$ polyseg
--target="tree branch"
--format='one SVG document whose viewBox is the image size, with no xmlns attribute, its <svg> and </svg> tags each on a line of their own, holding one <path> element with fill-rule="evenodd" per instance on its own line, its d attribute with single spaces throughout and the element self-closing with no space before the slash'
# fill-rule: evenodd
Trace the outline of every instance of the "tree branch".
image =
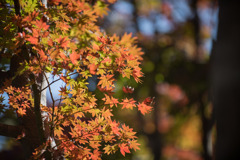
<svg viewBox="0 0 240 160">
<path fill-rule="evenodd" d="M 60 78 L 58 79 L 57 79 L 48 84 L 47 86 L 42 89 L 41 90 L 40 92 L 44 91 L 45 89 L 50 88 L 51 85 L 56 82 L 62 79 Z M 73 72 L 75 73 L 72 73 L 66 76 L 72 76 L 70 75 L 78 74 L 78 72 Z"/>
<path fill-rule="evenodd" d="M 16 126 L 4 124 L 0 123 L 0 135 L 9 137 L 16 138 L 20 135 L 22 134 L 23 128 L 22 126 Z"/>
<path fill-rule="evenodd" d="M 16 15 L 20 16 L 20 5 L 19 0 L 14 0 L 14 6 Z"/>
<path fill-rule="evenodd" d="M 34 97 L 34 109 L 36 117 L 36 121 L 38 128 L 40 141 L 43 142 L 44 142 L 45 138 L 44 135 L 43 126 L 41 114 L 40 105 L 40 89 L 39 91 L 38 87 L 36 83 L 34 83 L 32 86 Z M 35 81 L 35 78 L 33 74 L 29 76 L 32 78 L 30 79 L 33 79 Z"/>
</svg>

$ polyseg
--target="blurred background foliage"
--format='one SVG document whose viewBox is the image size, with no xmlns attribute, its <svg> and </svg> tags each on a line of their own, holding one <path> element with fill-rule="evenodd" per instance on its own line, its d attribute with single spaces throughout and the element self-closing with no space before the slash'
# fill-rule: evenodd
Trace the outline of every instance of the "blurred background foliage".
<svg viewBox="0 0 240 160">
<path fill-rule="evenodd" d="M 125 96 L 120 89 L 124 86 L 130 86 L 135 88 L 134 93 L 135 99 L 142 100 L 147 97 L 155 97 L 154 109 L 152 113 L 143 117 L 135 111 L 123 110 L 116 110 L 119 119 L 133 127 L 138 134 L 142 149 L 123 159 L 143 160 L 192 160 L 211 159 L 214 151 L 213 147 L 215 136 L 214 123 L 212 114 L 213 108 L 209 100 L 209 61 L 211 53 L 212 41 L 216 36 L 217 28 L 217 23 L 218 5 L 216 1 L 210 0 L 118 0 L 111 8 L 109 14 L 102 20 L 98 20 L 101 27 L 109 34 L 115 34 L 122 35 L 126 32 L 138 37 L 139 44 L 145 53 L 142 66 L 144 74 L 143 84 L 136 84 L 131 81 L 122 80 L 121 84 L 117 84 L 118 89 L 117 92 L 119 96 Z M 116 155 L 111 159 L 122 159 Z"/>
</svg>

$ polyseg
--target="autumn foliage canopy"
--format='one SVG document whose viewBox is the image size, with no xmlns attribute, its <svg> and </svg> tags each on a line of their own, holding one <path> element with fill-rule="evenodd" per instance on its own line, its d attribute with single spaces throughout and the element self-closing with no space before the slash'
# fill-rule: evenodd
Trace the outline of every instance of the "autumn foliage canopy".
<svg viewBox="0 0 240 160">
<path fill-rule="evenodd" d="M 15 74 L 10 78 L 6 79 L 0 91 L 2 93 L 7 92 L 9 105 L 2 104 L 1 112 L 14 111 L 19 118 L 29 117 L 32 113 L 36 120 L 36 124 L 41 138 L 41 131 L 44 136 L 39 140 L 41 141 L 32 154 L 32 159 L 40 159 L 45 157 L 47 152 L 56 159 L 62 156 L 71 159 L 101 159 L 102 154 L 113 154 L 119 150 L 124 157 L 126 153 L 139 149 L 136 134 L 133 129 L 126 125 L 117 121 L 112 112 L 115 108 L 130 109 L 137 108 L 143 115 L 152 110 L 150 97 L 141 103 L 128 96 L 134 91 L 132 87 L 124 86 L 123 91 L 126 96 L 122 99 L 115 96 L 116 84 L 119 76 L 129 79 L 134 79 L 137 83 L 141 83 L 140 79 L 143 75 L 140 66 L 143 52 L 136 45 L 136 39 L 130 34 L 124 34 L 121 38 L 116 35 L 111 36 L 102 31 L 97 24 L 98 19 L 107 14 L 108 8 L 106 8 L 116 0 L 99 0 L 95 1 L 79 0 L 50 0 L 46 6 L 36 0 L 20 0 L 18 5 L 15 1 L 9 0 L 2 5 L 1 12 L 5 13 L 5 17 L 2 25 L 5 36 L 0 38 L 4 57 L 12 59 L 12 57 L 21 55 L 24 59 L 19 62 L 19 66 Z M 60 88 L 59 93 L 61 96 L 60 100 L 54 99 L 52 95 L 54 88 L 49 89 L 49 86 L 60 80 L 64 81 L 66 85 Z M 91 92 L 88 87 L 88 79 L 93 76 L 97 76 L 97 89 Z M 49 107 L 41 100 L 45 98 L 43 94 L 48 88 L 49 90 L 53 104 Z M 18 85 L 13 81 L 18 77 L 24 77 L 25 83 Z M 58 79 L 49 83 L 48 76 L 50 73 Z M 19 140 L 30 133 L 23 129 L 23 134 L 18 137 Z M 79 75 L 75 80 L 70 77 L 75 74 Z M 97 97 L 97 93 L 102 95 Z M 46 84 L 43 87 L 44 80 Z"/>
</svg>

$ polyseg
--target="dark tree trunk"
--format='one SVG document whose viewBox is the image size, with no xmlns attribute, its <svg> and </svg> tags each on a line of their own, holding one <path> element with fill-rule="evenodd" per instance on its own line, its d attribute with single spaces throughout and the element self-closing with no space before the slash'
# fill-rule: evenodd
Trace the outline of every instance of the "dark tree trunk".
<svg viewBox="0 0 240 160">
<path fill-rule="evenodd" d="M 240 154 L 239 150 L 240 142 L 240 80 L 240 25 L 239 2 L 236 0 L 219 0 L 219 23 L 217 40 L 214 44 L 213 48 L 212 61 L 212 69 L 211 76 L 213 105 L 214 105 L 216 112 L 216 126 L 217 130 L 216 153 L 216 160 L 225 160 L 229 159 L 234 160 L 240 159 Z"/>
<path fill-rule="evenodd" d="M 23 73 L 22 75 L 16 75 L 18 70 L 22 63 L 29 60 L 29 52 L 25 44 L 20 48 L 21 50 L 18 54 L 14 54 L 11 58 L 10 66 L 10 70 L 7 72 L 0 72 L 1 77 L 0 78 L 0 82 L 4 82 L 5 78 L 14 78 L 11 85 L 16 88 L 20 88 L 27 85 L 29 81 L 29 79 L 36 82 L 31 86 L 33 90 L 34 103 L 32 107 L 34 108 L 34 112 L 31 108 L 26 110 L 26 114 L 22 117 L 18 117 L 19 125 L 20 126 L 14 126 L 2 124 L 0 124 L 0 135 L 2 135 L 15 138 L 23 132 L 24 132 L 25 136 L 20 140 L 22 146 L 22 150 L 24 151 L 23 157 L 24 155 L 25 159 L 29 159 L 32 154 L 36 148 L 40 146 L 45 140 L 45 138 L 43 134 L 42 121 L 40 109 L 40 98 L 39 87 L 33 74 L 31 77 L 27 74 Z M 21 16 L 19 0 L 14 0 L 14 5 L 15 13 L 17 16 Z M 5 153 L 1 152 L 0 155 L 0 160 L 2 156 L 3 158 Z M 22 32 L 22 28 L 18 27 L 18 32 Z M 18 157 L 16 157 L 20 159 L 22 158 Z M 7 77 L 2 77 L 2 76 L 6 76 Z M 13 157 L 14 155 L 15 154 L 11 155 Z"/>
</svg>

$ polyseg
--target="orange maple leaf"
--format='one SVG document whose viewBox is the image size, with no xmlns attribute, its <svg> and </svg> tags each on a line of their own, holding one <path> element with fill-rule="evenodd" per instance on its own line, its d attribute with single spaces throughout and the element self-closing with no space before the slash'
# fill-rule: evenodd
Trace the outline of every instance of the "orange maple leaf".
<svg viewBox="0 0 240 160">
<path fill-rule="evenodd" d="M 105 94 L 105 96 L 102 100 L 106 102 L 104 103 L 110 105 L 110 107 L 113 107 L 115 104 L 116 108 L 118 103 L 119 103 L 117 99 L 111 96 L 109 96 Z"/>
<path fill-rule="evenodd" d="M 87 67 L 89 67 L 89 72 L 93 75 L 95 75 L 98 67 L 98 65 L 92 64 L 91 64 Z"/>
<path fill-rule="evenodd" d="M 141 103 L 139 103 L 138 106 L 138 110 L 144 115 L 152 110 L 152 107 L 147 105 L 143 102 Z"/>
<path fill-rule="evenodd" d="M 36 26 L 40 29 L 47 30 L 49 28 L 49 24 L 48 26 L 46 22 L 43 22 L 43 20 L 36 20 Z"/>
<path fill-rule="evenodd" d="M 18 108 L 17 113 L 21 116 L 22 116 L 26 114 L 26 109 L 22 108 Z"/>
<path fill-rule="evenodd" d="M 137 106 L 135 104 L 136 102 L 133 98 L 129 99 L 126 98 L 122 101 L 124 102 L 119 103 L 123 105 L 122 108 L 122 109 L 126 108 L 129 109 L 133 109 L 133 107 Z"/>
<path fill-rule="evenodd" d="M 141 69 L 140 67 L 135 67 L 133 70 L 132 75 L 137 83 L 140 82 L 141 84 L 141 80 L 139 78 L 143 76 L 143 72 L 142 74 Z"/>
<path fill-rule="evenodd" d="M 137 147 L 141 144 L 137 143 L 137 140 L 133 140 L 129 142 L 129 145 L 130 149 L 134 149 L 134 151 L 139 150 L 141 148 Z"/>
<path fill-rule="evenodd" d="M 106 118 L 104 119 L 107 119 L 111 117 L 112 116 L 114 115 L 110 112 L 112 111 L 108 109 L 104 111 L 103 110 L 102 116 Z"/>
<path fill-rule="evenodd" d="M 78 60 L 80 57 L 80 55 L 75 52 L 72 52 L 74 53 L 70 54 L 70 59 L 72 62 L 72 63 L 76 65 L 78 61 Z"/>
<path fill-rule="evenodd" d="M 48 58 L 45 53 L 44 53 L 42 49 L 37 53 L 39 54 L 41 59 L 45 61 L 48 59 Z"/>
<path fill-rule="evenodd" d="M 120 135 L 119 122 L 118 124 L 115 120 L 113 121 L 110 120 L 109 123 L 111 127 L 113 133 L 119 136 Z"/>
<path fill-rule="evenodd" d="M 63 128 L 61 127 L 56 127 L 54 130 L 54 132 L 55 136 L 60 137 L 61 137 L 62 133 L 63 134 L 62 130 L 63 132 Z"/>
<path fill-rule="evenodd" d="M 65 49 L 68 47 L 69 47 L 69 42 L 70 42 L 68 38 L 67 37 L 63 37 L 63 39 L 61 35 L 60 37 L 55 40 L 60 44 L 60 46 Z"/>
<path fill-rule="evenodd" d="M 32 44 L 33 44 L 37 45 L 38 43 L 38 38 L 31 36 L 30 35 L 27 39 L 27 41 L 28 41 Z"/>
<path fill-rule="evenodd" d="M 105 75 L 107 76 L 104 75 L 99 78 L 100 79 L 98 83 L 98 85 L 101 85 L 101 88 L 106 88 L 108 90 L 114 88 L 114 86 L 113 81 L 116 80 L 112 77 L 115 75 Z"/>
</svg>

